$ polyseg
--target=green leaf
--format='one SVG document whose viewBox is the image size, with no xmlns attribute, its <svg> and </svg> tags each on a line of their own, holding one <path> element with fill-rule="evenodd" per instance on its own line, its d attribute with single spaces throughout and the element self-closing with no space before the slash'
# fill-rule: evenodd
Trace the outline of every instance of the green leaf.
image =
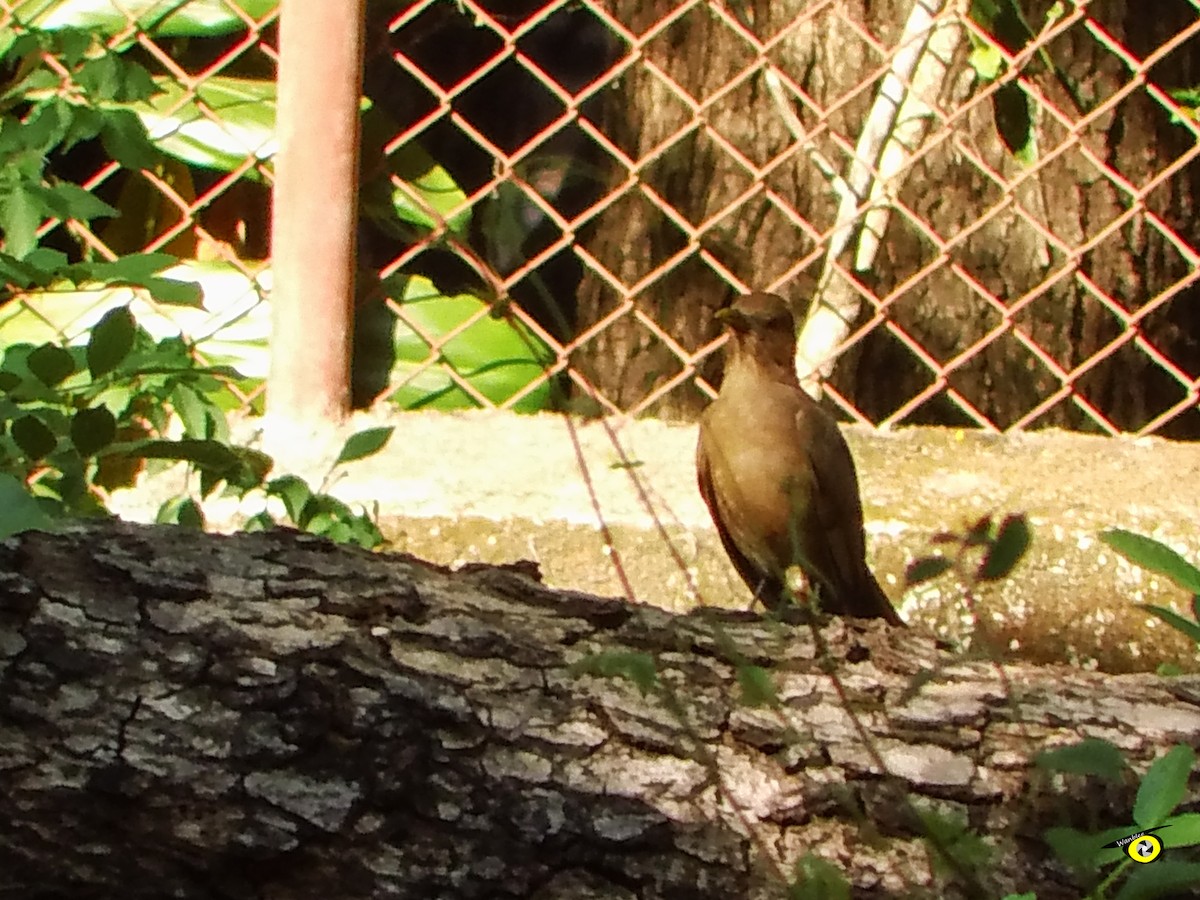
<svg viewBox="0 0 1200 900">
<path fill-rule="evenodd" d="M 74 106 L 69 128 L 60 145 L 55 149 L 60 153 L 68 151 L 78 144 L 93 140 L 102 132 L 105 113 L 101 110 L 86 106 Z M 78 184 L 74 186 L 83 190 Z"/>
<path fill-rule="evenodd" d="M 4 253 L 0 253 L 0 279 L 9 286 L 25 289 L 44 286 L 50 283 L 52 279 L 52 273 L 48 273 L 29 259 L 39 251 L 35 250 L 28 254 L 25 259 L 19 259 Z M 10 308 L 19 304 L 9 304 Z"/>
<path fill-rule="evenodd" d="M 488 315 L 490 308 L 482 300 L 467 294 L 443 296 L 428 278 L 405 276 L 387 286 L 393 289 L 391 296 L 401 304 L 402 319 L 393 317 L 395 362 L 391 370 L 391 383 L 398 387 L 387 399 L 405 408 L 455 409 L 478 408 L 479 404 L 451 377 L 451 371 L 493 403 L 501 404 L 522 392 L 521 399 L 511 406 L 517 411 L 535 411 L 546 406 L 551 392 L 543 374 L 554 358 L 547 345 L 521 324 Z M 442 344 L 435 353 L 423 335 Z M 458 333 L 443 342 L 438 339 L 454 331 Z M 533 381 L 539 382 L 536 388 L 526 390 Z"/>
<path fill-rule="evenodd" d="M 277 524 L 270 514 L 264 510 L 248 519 L 242 526 L 242 531 L 246 533 L 256 533 L 269 530 L 277 526 Z"/>
<path fill-rule="evenodd" d="M 52 40 L 43 45 L 50 50 L 56 49 L 67 65 L 74 67 L 83 63 L 91 52 L 99 49 L 99 43 L 96 36 L 83 29 L 64 29 Z"/>
<path fill-rule="evenodd" d="M 160 524 L 171 524 L 202 531 L 205 526 L 205 519 L 202 508 L 194 499 L 188 496 L 179 496 L 165 501 L 158 510 L 155 521 Z"/>
<path fill-rule="evenodd" d="M 1145 900 L 1193 895 L 1196 887 L 1200 882 L 1200 862 L 1160 858 L 1149 865 L 1136 865 L 1115 895 L 1115 900 Z"/>
<path fill-rule="evenodd" d="M 188 462 L 218 481 L 223 480 L 236 487 L 247 489 L 260 485 L 273 464 L 271 458 L 265 454 L 249 448 L 230 446 L 214 440 L 183 439 L 179 440 L 153 439 L 132 443 L 121 450 L 148 459 L 161 459 Z"/>
<path fill-rule="evenodd" d="M 22 181 L 18 181 L 5 192 L 0 194 L 0 229 L 4 234 L 6 251 L 19 260 L 34 249 L 37 243 L 36 232 L 48 210 L 40 193 L 36 190 L 38 186 Z"/>
<path fill-rule="evenodd" d="M 25 256 L 22 262 L 27 265 L 34 266 L 42 273 L 42 277 L 48 281 L 58 278 L 59 271 L 68 266 L 68 256 L 63 252 L 46 247 L 38 247 Z"/>
<path fill-rule="evenodd" d="M 347 439 L 334 464 L 335 465 L 357 460 L 376 454 L 385 446 L 390 439 L 394 431 L 394 426 L 369 428 L 354 434 Z"/>
<path fill-rule="evenodd" d="M 46 531 L 53 531 L 58 529 L 57 522 L 29 492 L 21 481 L 8 472 L 0 472 L 0 540 L 31 530 Z"/>
<path fill-rule="evenodd" d="M 1161 824 L 1183 799 L 1186 793 L 1188 777 L 1196 762 L 1195 752 L 1186 745 L 1178 744 L 1162 756 L 1155 760 L 1144 776 L 1138 790 L 1133 812 L 1134 821 L 1142 828 L 1149 828 Z"/>
<path fill-rule="evenodd" d="M 994 540 L 994 532 L 993 519 L 989 514 L 981 517 L 971 524 L 959 540 L 966 546 L 990 546 Z"/>
<path fill-rule="evenodd" d="M 1168 608 L 1156 605 L 1138 604 L 1139 607 L 1146 610 L 1196 642 L 1200 644 L 1200 623 L 1188 619 Z"/>
<path fill-rule="evenodd" d="M 172 278 L 154 278 L 145 280 L 144 285 L 158 303 L 175 306 L 198 308 L 202 307 L 203 301 L 203 292 L 201 286 L 195 282 L 180 281 Z"/>
<path fill-rule="evenodd" d="M 99 282 L 103 284 L 123 284 L 144 287 L 160 302 L 178 305 L 197 307 L 202 305 L 202 291 L 198 282 L 182 280 L 187 277 L 188 268 L 181 265 L 176 257 L 165 253 L 136 253 L 121 257 L 110 262 L 77 264 L 62 274 L 78 282 Z"/>
<path fill-rule="evenodd" d="M 75 361 L 70 352 L 54 344 L 43 344 L 32 351 L 26 359 L 30 371 L 47 387 L 54 387 L 76 371 Z"/>
<path fill-rule="evenodd" d="M 342 519 L 332 516 L 328 516 L 318 519 L 313 519 L 314 524 L 319 521 L 321 527 L 310 526 L 307 530 L 312 533 L 325 537 L 337 543 L 346 543 L 349 537 L 350 531 L 349 526 Z"/>
<path fill-rule="evenodd" d="M 385 303 L 374 304 L 380 321 L 371 334 L 378 344 L 355 363 L 381 391 L 390 383 L 394 389 L 387 399 L 404 408 L 465 409 L 480 406 L 450 375 L 451 371 L 494 404 L 508 403 L 515 411 L 530 412 L 545 408 L 551 395 L 543 374 L 555 357 L 546 345 L 520 322 L 490 317 L 488 304 L 468 294 L 443 296 L 427 278 L 404 276 L 388 283 L 413 325 L 402 322 Z M 272 285 L 269 269 L 250 277 L 229 264 L 189 261 L 161 273 L 196 294 L 195 282 L 203 289 L 203 308 L 163 310 L 146 301 L 140 292 L 120 287 L 48 291 L 31 296 L 28 304 L 0 306 L 0 344 L 79 340 L 104 312 L 130 303 L 140 326 L 158 340 L 182 334 L 212 363 L 234 367 L 250 386 L 266 376 L 271 313 L 263 298 Z M 134 276 L 140 273 L 103 264 L 100 274 Z M 440 354 L 432 354 L 421 334 L 443 343 Z M 81 279 L 90 273 L 81 264 L 71 267 L 73 277 Z"/>
<path fill-rule="evenodd" d="M 159 158 L 141 120 L 132 110 L 112 109 L 106 115 L 100 137 L 102 146 L 107 154 L 124 168 L 134 171 L 153 168 L 157 163 Z"/>
<path fill-rule="evenodd" d="M 365 515 L 359 515 L 347 523 L 346 543 L 352 543 L 368 550 L 374 549 L 383 543 L 383 536 L 371 518 Z"/>
<path fill-rule="evenodd" d="M 106 283 L 124 282 L 132 284 L 141 284 L 180 262 L 177 258 L 170 254 L 158 252 L 146 252 L 126 255 L 111 261 L 90 264 L 87 269 L 90 279 Z"/>
<path fill-rule="evenodd" d="M 161 271 L 162 277 L 146 277 L 153 291 L 166 284 L 182 288 L 195 298 L 203 297 L 203 305 L 194 309 L 174 307 L 167 311 L 145 300 L 142 292 L 120 287 L 90 287 L 74 291 L 57 289 L 31 295 L 26 303 L 0 306 L 0 345 L 64 340 L 74 343 L 86 339 L 88 330 L 108 311 L 127 304 L 137 311 L 138 324 L 158 340 L 178 337 L 181 332 L 212 362 L 234 365 L 243 376 L 266 377 L 270 316 L 269 305 L 262 300 L 271 285 L 269 270 L 251 279 L 228 263 L 189 261 Z M 124 263 L 124 256 L 114 270 L 114 263 L 97 264 L 105 278 L 121 276 L 132 279 L 139 275 L 138 269 L 153 270 L 151 261 Z M 93 273 L 92 263 L 72 265 L 67 272 L 72 280 L 87 280 Z M 166 255 L 134 254 L 152 259 Z M 160 291 L 154 299 L 165 299 Z"/>
<path fill-rule="evenodd" d="M 1193 86 L 1188 88 L 1172 89 L 1167 91 L 1170 97 L 1178 103 L 1183 106 L 1193 107 L 1200 106 L 1200 87 Z"/>
<path fill-rule="evenodd" d="M 977 572 L 977 578 L 982 581 L 993 581 L 1006 577 L 1027 551 L 1031 541 L 1031 534 L 1025 514 L 1008 515 L 1001 523 L 996 538 L 986 552 Z"/>
<path fill-rule="evenodd" d="M 304 479 L 293 475 L 284 475 L 271 480 L 266 486 L 266 490 L 269 495 L 279 497 L 283 502 L 289 518 L 299 526 L 303 527 L 306 507 L 313 495 L 312 490 Z"/>
<path fill-rule="evenodd" d="M 243 165 L 247 158 L 266 160 L 274 155 L 278 147 L 275 129 L 276 87 L 273 81 L 217 75 L 206 78 L 194 91 L 165 76 L 156 79 L 157 93 L 150 99 L 122 106 L 134 112 L 141 119 L 150 141 L 162 151 L 193 165 L 228 172 Z M 252 169 L 242 177 L 258 177 Z"/>
<path fill-rule="evenodd" d="M 974 45 L 968 57 L 968 64 L 982 81 L 989 82 L 994 81 L 1005 70 L 1005 59 L 998 47 L 990 43 L 971 41 Z"/>
<path fill-rule="evenodd" d="M 86 348 L 86 357 L 89 370 L 95 379 L 111 371 L 127 357 L 133 346 L 136 324 L 127 305 L 108 311 L 93 329 Z"/>
<path fill-rule="evenodd" d="M 118 3 L 106 0 L 24 0 L 13 7 L 13 19 L 26 25 L 49 31 L 71 28 L 92 31 L 108 36 L 119 34 L 128 30 L 132 20 L 137 23 L 138 29 L 156 36 L 205 37 L 229 34 L 242 31 L 246 27 L 243 19 L 235 10 L 239 9 L 252 18 L 262 19 L 277 8 L 279 0 L 122 0 Z"/>
<path fill-rule="evenodd" d="M 953 564 L 951 560 L 943 556 L 938 555 L 916 559 L 906 567 L 906 585 L 913 586 L 934 579 L 952 568 Z"/>
<path fill-rule="evenodd" d="M 980 26 L 984 31 L 991 32 L 995 21 L 1000 14 L 1000 10 L 997 0 L 971 0 L 969 11 L 970 18 Z"/>
<path fill-rule="evenodd" d="M 61 99 L 55 99 L 37 106 L 23 124 L 18 135 L 13 136 L 19 139 L 21 147 L 34 151 L 44 159 L 37 160 L 36 168 L 26 169 L 22 173 L 38 179 L 44 169 L 45 156 L 66 139 L 78 111 Z"/>
<path fill-rule="evenodd" d="M 470 224 L 471 208 L 466 203 L 466 195 L 448 172 L 414 141 L 408 141 L 391 156 L 392 171 L 399 181 L 393 188 L 391 199 L 395 215 L 403 221 L 430 230 L 440 227 L 444 221 L 450 231 L 462 235 Z"/>
<path fill-rule="evenodd" d="M 1127 827 L 1109 830 L 1098 835 L 1086 833 L 1068 826 L 1057 826 L 1046 829 L 1044 837 L 1060 860 L 1079 872 L 1093 870 L 1100 860 L 1115 861 L 1123 857 L 1125 853 L 1120 849 L 1105 850 L 1104 845 L 1114 840 L 1125 836 L 1135 830 L 1131 827 Z"/>
<path fill-rule="evenodd" d="M 1046 770 L 1082 775 L 1094 775 L 1105 779 L 1112 783 L 1119 783 L 1125 768 L 1125 761 L 1121 751 L 1108 741 L 1096 738 L 1085 738 L 1077 743 L 1070 745 L 1040 752 L 1035 758 L 1035 765 Z"/>
<path fill-rule="evenodd" d="M 1181 124 L 1186 120 L 1194 120 L 1197 115 L 1198 107 L 1200 107 L 1200 89 L 1194 87 L 1179 89 L 1174 89 L 1167 92 L 1171 98 L 1182 107 L 1179 113 L 1171 113 L 1170 122 L 1177 125 Z"/>
<path fill-rule="evenodd" d="M 184 384 L 177 384 L 171 392 L 170 397 L 171 405 L 183 425 L 185 438 L 208 439 L 216 437 L 215 419 L 219 411 L 209 399 L 193 388 Z"/>
<path fill-rule="evenodd" d="M 778 703 L 778 696 L 775 685 L 769 673 L 761 667 L 750 665 L 740 665 L 737 669 L 737 679 L 742 691 L 742 700 L 743 704 L 750 707 L 771 706 Z"/>
<path fill-rule="evenodd" d="M 321 536 L 328 536 L 330 531 L 334 529 L 340 518 L 334 513 L 322 510 L 306 516 L 302 527 L 305 532 Z"/>
<path fill-rule="evenodd" d="M 1158 833 L 1166 848 L 1180 848 L 1200 845 L 1200 813 L 1185 813 L 1180 815 L 1167 818 L 1163 824 L 1169 827 Z"/>
<path fill-rule="evenodd" d="M 34 186 L 30 189 L 40 194 L 44 204 L 44 209 L 61 219 L 74 219 L 85 222 L 95 218 L 115 216 L 119 214 L 117 210 L 77 184 L 69 182 L 59 182 L 49 186 Z"/>
<path fill-rule="evenodd" d="M 110 100 L 116 98 L 120 85 L 119 73 L 120 62 L 113 54 L 105 53 L 82 62 L 73 74 L 74 80 L 89 96 L 93 100 Z"/>
<path fill-rule="evenodd" d="M 1008 82 L 999 86 L 992 98 L 993 112 L 998 135 L 1017 161 L 1027 166 L 1037 161 L 1036 134 L 1030 100 L 1017 82 Z"/>
<path fill-rule="evenodd" d="M 845 875 L 839 868 L 828 861 L 810 853 L 796 861 L 792 883 L 788 886 L 787 897 L 791 900 L 848 900 L 851 896 L 851 887 Z"/>
<path fill-rule="evenodd" d="M 655 660 L 651 655 L 639 652 L 614 652 L 592 653 L 573 665 L 572 670 L 577 674 L 588 674 L 606 678 L 621 677 L 631 681 L 645 694 L 656 688 L 659 682 Z"/>
<path fill-rule="evenodd" d="M 119 83 L 115 96 L 116 100 L 125 102 L 146 100 L 153 96 L 160 89 L 149 70 L 124 56 L 119 76 Z M 107 114 L 104 118 L 109 119 L 112 114 Z"/>
<path fill-rule="evenodd" d="M 14 421 L 10 427 L 11 436 L 28 460 L 35 461 L 42 459 L 53 451 L 57 445 L 57 439 L 54 433 L 39 419 L 32 415 L 24 415 Z"/>
<path fill-rule="evenodd" d="M 110 52 L 87 59 L 74 73 L 75 80 L 87 94 L 91 105 L 98 106 L 114 101 L 125 102 L 144 100 L 152 96 L 159 90 L 150 73 L 143 66 Z"/>
<path fill-rule="evenodd" d="M 272 457 L 260 451 L 244 447 L 233 447 L 238 458 L 238 466 L 233 472 L 225 476 L 225 480 L 233 488 L 244 493 L 262 486 L 274 464 Z"/>
<path fill-rule="evenodd" d="M 112 413 L 106 407 L 100 406 L 81 410 L 75 414 L 71 422 L 70 435 L 77 451 L 83 456 L 91 456 L 110 444 L 115 440 L 117 432 L 116 421 Z"/>
<path fill-rule="evenodd" d="M 325 536 L 339 543 L 346 543 L 353 539 L 360 517 L 344 502 L 328 494 L 314 494 L 304 505 L 299 518 L 294 520 L 299 527 L 310 533 Z"/>
<path fill-rule="evenodd" d="M 1100 539 L 1115 551 L 1142 568 L 1166 576 L 1191 594 L 1200 594 L 1200 571 L 1167 545 L 1151 538 L 1121 529 L 1110 529 L 1100 533 Z"/>
</svg>

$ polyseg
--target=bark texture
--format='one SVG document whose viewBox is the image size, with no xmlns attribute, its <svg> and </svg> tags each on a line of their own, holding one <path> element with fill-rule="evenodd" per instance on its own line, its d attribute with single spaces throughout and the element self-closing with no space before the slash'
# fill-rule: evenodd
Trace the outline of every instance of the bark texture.
<svg viewBox="0 0 1200 900">
<path fill-rule="evenodd" d="M 1141 765 L 1177 740 L 1200 745 L 1200 687 L 1189 681 L 953 662 L 931 640 L 909 631 L 834 621 L 819 634 L 752 616 L 704 611 L 687 616 L 546 588 L 521 567 L 447 572 L 403 555 L 371 555 L 289 532 L 217 538 L 174 529 L 102 523 L 0 542 L 0 897 L 350 898 L 761 898 L 783 896 L 783 877 L 803 855 L 814 852 L 846 871 L 858 897 L 898 897 L 921 889 L 942 897 L 997 896 L 1010 889 L 1036 890 L 1039 898 L 1078 897 L 1081 891 L 1050 857 L 1039 835 L 1049 823 L 1118 824 L 1129 819 L 1130 785 L 1106 790 L 1081 780 L 1042 781 L 1029 766 L 1036 751 L 1090 735 L 1109 738 Z M 913 803 L 964 819 L 996 848 L 995 869 L 935 875 Z M 764 666 L 777 687 L 778 709 L 739 703 L 738 660 Z M 628 680 L 598 674 L 594 655 L 656 661 L 659 683 L 644 692 Z"/>
</svg>

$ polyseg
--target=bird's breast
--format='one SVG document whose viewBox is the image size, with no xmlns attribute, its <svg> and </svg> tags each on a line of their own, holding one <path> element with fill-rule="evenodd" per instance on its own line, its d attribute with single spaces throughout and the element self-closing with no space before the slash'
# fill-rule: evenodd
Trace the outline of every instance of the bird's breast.
<svg viewBox="0 0 1200 900">
<path fill-rule="evenodd" d="M 752 534 L 772 542 L 786 535 L 798 512 L 807 509 L 812 490 L 813 473 L 789 398 L 758 397 L 745 403 L 723 395 L 709 407 L 701 421 L 700 439 L 709 462 L 710 475 L 723 518 L 734 536 Z"/>
</svg>

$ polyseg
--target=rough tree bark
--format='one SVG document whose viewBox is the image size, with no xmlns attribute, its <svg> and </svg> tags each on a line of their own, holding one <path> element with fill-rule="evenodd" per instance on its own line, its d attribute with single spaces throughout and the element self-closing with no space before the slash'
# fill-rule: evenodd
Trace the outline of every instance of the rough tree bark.
<svg viewBox="0 0 1200 900">
<path fill-rule="evenodd" d="M 1032 64 L 1024 74 L 1039 93 L 1034 124 L 1042 166 L 1029 176 L 1002 142 L 991 102 L 970 103 L 979 87 L 962 51 L 940 97 L 928 99 L 956 121 L 933 123 L 931 149 L 919 159 L 899 195 L 924 226 L 918 227 L 905 215 L 894 215 L 865 289 L 882 299 L 928 266 L 932 268 L 881 311 L 944 365 L 995 329 L 1007 328 L 987 349 L 953 369 L 948 384 L 1000 427 L 1012 425 L 1064 386 L 1012 333 L 1013 324 L 1069 373 L 1125 332 L 1124 320 L 1162 292 L 1183 287 L 1173 300 L 1140 321 L 1137 334 L 1193 379 L 1200 370 L 1196 292 L 1187 249 L 1200 242 L 1194 199 L 1200 190 L 1194 135 L 1143 87 L 1120 94 L 1139 78 L 1096 35 L 1104 31 L 1145 60 L 1195 23 L 1196 10 L 1187 0 L 1163 0 L 1148 17 L 1139 3 L 1107 0 L 1087 6 L 1092 25 L 1080 20 L 1045 48 L 1077 86 L 1090 109 L 1079 110 L 1052 73 Z M 884 57 L 860 36 L 866 30 L 884 47 L 893 48 L 912 4 L 909 0 L 839 0 L 821 5 L 790 0 L 756 0 L 723 6 L 723 16 L 701 3 L 685 9 L 673 0 L 621 0 L 612 13 L 636 35 L 652 34 L 616 90 L 606 93 L 602 131 L 638 165 L 639 186 L 628 186 L 628 169 L 619 166 L 612 187 L 623 193 L 605 212 L 586 250 L 611 276 L 586 275 L 580 293 L 581 331 L 622 308 L 610 280 L 642 286 L 632 301 L 691 353 L 718 333 L 711 314 L 735 292 L 723 270 L 753 289 L 775 285 L 797 304 L 808 301 L 824 252 L 816 238 L 835 224 L 836 199 L 815 167 L 793 143 L 756 69 L 755 50 L 726 21 L 735 15 L 768 46 L 767 59 L 797 81 L 816 107 L 797 110 L 823 156 L 843 168 L 874 96 Z M 576 361 L 591 381 L 622 409 L 633 409 L 685 369 L 684 362 L 630 310 L 579 349 Z M 1078 393 L 1124 430 L 1137 430 L 1187 397 L 1186 387 L 1132 342 L 1075 380 Z M 885 419 L 934 382 L 934 374 L 885 328 L 876 327 L 836 368 L 833 383 L 873 422 Z M 1144 80 L 1160 91 L 1196 84 L 1199 56 L 1194 38 L 1155 59 Z M 906 417 L 912 423 L 974 424 L 941 392 Z M 691 417 L 706 401 L 688 379 L 653 408 L 658 414 Z M 1071 401 L 1056 403 L 1029 424 L 1095 427 L 1089 416 Z M 1028 299 L 1010 319 L 976 295 L 950 266 L 957 266 L 1009 307 Z M 1200 416 L 1192 410 L 1174 421 L 1163 433 L 1182 438 L 1200 433 Z M 1053 0 L 1020 4 L 1029 21 L 1040 27 Z M 1074 136 L 1048 111 L 1043 98 L 1080 126 Z M 1085 156 L 1084 149 L 1133 185 L 1136 196 Z M 765 171 L 762 188 L 728 145 Z M 923 229 L 930 228 L 952 246 L 944 256 Z M 783 210 L 791 207 L 812 227 L 804 230 Z M 1088 117 L 1114 95 L 1121 100 Z"/>
<path fill-rule="evenodd" d="M 1129 786 L 1103 794 L 1095 783 L 1039 781 L 1029 766 L 1036 751 L 1090 734 L 1110 738 L 1142 765 L 1174 740 L 1200 744 L 1200 690 L 1194 681 L 957 663 L 915 631 L 834 621 L 820 633 L 829 652 L 819 652 L 809 629 L 711 609 L 685 616 L 543 587 L 519 567 L 450 573 L 402 555 L 371 555 L 289 532 L 220 537 L 108 522 L 0 542 L 0 896 L 236 898 L 371 897 L 720 898 L 781 896 L 783 875 L 807 852 L 821 855 L 846 871 L 860 897 L 896 897 L 919 887 L 944 897 L 995 896 L 1018 887 L 1045 899 L 1080 895 L 1039 840 L 1042 827 L 1073 818 L 1116 825 L 1128 819 Z M 995 870 L 969 873 L 982 884 L 935 874 L 910 802 L 961 815 L 997 848 Z M 646 691 L 586 664 L 598 652 L 657 661 L 658 685 Z M 765 667 L 778 688 L 778 708 L 743 706 L 737 686 L 737 658 Z"/>
</svg>

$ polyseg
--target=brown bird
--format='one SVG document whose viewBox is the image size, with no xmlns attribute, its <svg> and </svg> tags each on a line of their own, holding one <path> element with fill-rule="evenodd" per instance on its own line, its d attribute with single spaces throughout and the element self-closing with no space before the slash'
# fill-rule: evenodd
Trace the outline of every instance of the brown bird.
<svg viewBox="0 0 1200 900">
<path fill-rule="evenodd" d="M 788 567 L 797 566 L 819 599 L 820 609 L 832 614 L 883 618 L 893 624 L 904 624 L 866 565 L 862 510 L 853 458 L 836 422 L 800 386 L 794 367 L 796 341 L 793 315 L 782 297 L 755 292 L 716 314 L 730 331 L 723 383 L 718 397 L 700 418 L 697 464 L 699 487 L 734 566 L 756 597 L 772 610 L 784 602 Z"/>
</svg>

